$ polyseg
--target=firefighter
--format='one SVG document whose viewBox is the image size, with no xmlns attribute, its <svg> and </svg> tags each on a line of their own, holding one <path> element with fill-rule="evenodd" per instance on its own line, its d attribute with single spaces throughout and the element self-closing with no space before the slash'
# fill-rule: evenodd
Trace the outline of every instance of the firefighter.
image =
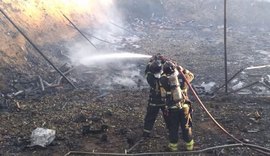
<svg viewBox="0 0 270 156">
<path fill-rule="evenodd" d="M 189 82 L 193 80 L 194 76 L 191 72 L 186 69 L 183 69 L 182 67 L 171 61 L 166 61 L 163 66 L 163 73 L 160 79 L 161 90 L 161 94 L 166 104 L 168 111 L 168 115 L 167 119 L 168 121 L 169 139 L 169 143 L 168 147 L 170 151 L 178 151 L 178 131 L 180 125 L 182 132 L 182 137 L 184 141 L 186 146 L 186 150 L 193 150 L 193 146 L 194 142 L 192 134 L 192 120 L 191 111 L 192 113 L 191 103 L 188 98 L 187 93 L 187 85 L 185 81 L 183 76 L 180 71 L 182 71 Z"/>
<path fill-rule="evenodd" d="M 162 111 L 166 126 L 167 126 L 167 118 L 166 113 L 165 104 L 161 98 L 160 90 L 160 86 L 159 79 L 162 73 L 162 65 L 165 61 L 166 59 L 159 54 L 157 54 L 152 57 L 146 67 L 145 74 L 147 81 L 150 87 L 150 92 L 148 102 L 147 111 L 144 120 L 143 138 L 144 137 L 149 137 L 152 129 L 156 120 L 158 114 L 160 110 Z"/>
</svg>

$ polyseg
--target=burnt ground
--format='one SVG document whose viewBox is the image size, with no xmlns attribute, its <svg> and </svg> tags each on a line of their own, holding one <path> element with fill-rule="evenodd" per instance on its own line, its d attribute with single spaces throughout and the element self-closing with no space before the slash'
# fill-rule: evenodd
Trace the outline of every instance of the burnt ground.
<svg viewBox="0 0 270 156">
<path fill-rule="evenodd" d="M 141 88 L 129 88 L 116 86 L 114 89 L 95 89 L 95 85 L 90 86 L 84 85 L 88 86 L 78 90 L 66 89 L 60 86 L 53 90 L 44 95 L 39 92 L 38 97 L 32 96 L 27 99 L 23 98 L 15 100 L 7 99 L 6 102 L 9 105 L 8 112 L 1 113 L 1 152 L 4 155 L 63 155 L 71 151 L 79 151 L 113 153 L 123 153 L 139 140 L 142 133 L 143 125 L 143 121 L 146 110 L 148 94 L 148 89 L 145 85 Z M 254 94 L 244 95 L 233 94 L 226 96 L 222 90 L 214 96 L 201 94 L 200 96 L 205 105 L 213 115 L 219 123 L 233 135 L 242 141 L 270 148 L 269 139 L 269 119 L 270 117 L 268 112 L 270 108 L 268 95 L 257 95 L 255 91 Z M 199 85 L 203 81 L 208 82 L 212 81 L 222 84 L 222 63 L 216 59 L 221 60 L 223 54 L 195 55 L 195 49 L 194 54 L 190 55 L 184 53 L 193 52 L 180 47 L 181 51 L 176 53 L 178 46 L 167 45 L 166 39 L 163 35 L 170 35 L 176 31 L 159 30 L 161 35 L 151 35 L 151 31 L 149 31 L 150 37 L 157 42 L 148 43 L 148 38 L 142 40 L 137 43 L 144 48 L 150 48 L 145 52 L 150 54 L 156 51 L 161 52 L 166 49 L 165 55 L 178 59 L 177 61 L 185 63 L 186 67 L 195 73 L 196 77 L 193 84 Z M 209 147 L 233 143 L 233 140 L 221 131 L 202 110 L 192 95 L 194 113 L 193 118 L 194 125 L 193 131 L 196 144 L 196 149 L 203 149 Z M 163 120 L 160 113 L 150 139 L 140 144 L 129 153 L 164 152 L 166 145 L 168 144 L 167 133 Z M 31 132 L 37 127 L 42 127 L 56 130 L 56 137 L 52 144 L 44 148 L 35 146 L 29 148 Z M 200 155 L 259 155 L 261 154 L 249 149 L 237 147 L 237 148 L 218 149 L 208 152 L 201 153 Z M 209 60 L 214 60 L 208 68 L 205 67 Z M 180 151 L 184 150 L 182 141 L 180 138 Z M 204 49 L 205 44 L 200 44 L 197 48 Z M 140 51 L 127 46 L 127 50 Z M 238 70 L 237 66 L 234 66 L 234 73 Z M 104 125 L 109 129 L 102 131 Z M 179 56 L 186 54 L 185 59 Z M 155 46 L 160 43 L 159 47 Z"/>
<path fill-rule="evenodd" d="M 103 94 L 89 90 L 84 90 L 72 91 L 55 95 L 45 96 L 38 100 L 29 100 L 17 101 L 18 108 L 12 101 L 9 113 L 1 113 L 1 152 L 5 155 L 63 155 L 70 151 L 80 151 L 114 153 L 122 153 L 136 142 L 142 134 L 143 122 L 147 100 L 146 96 L 148 91 L 144 89 L 142 90 L 116 90 L 107 92 Z M 229 96 L 212 99 L 203 98 L 205 105 L 213 115 L 229 132 L 242 141 L 259 145 L 269 148 L 269 108 L 269 98 Z M 197 103 L 194 103 L 194 126 L 193 130 L 196 143 L 196 149 L 201 149 L 214 146 L 232 143 L 234 141 L 224 134 L 210 119 L 202 110 Z M 159 116 L 150 139 L 134 148 L 130 153 L 151 152 L 163 152 L 168 143 L 166 129 L 161 116 Z M 56 137 L 52 144 L 45 148 L 37 147 L 29 147 L 31 131 L 37 127 L 42 127 L 56 130 Z M 252 150 L 243 148 L 217 149 L 209 153 L 202 153 L 202 155 L 260 155 Z M 87 132 L 83 131 L 83 126 L 90 126 L 92 131 Z M 108 130 L 104 132 L 99 131 L 103 125 L 108 126 Z M 180 138 L 180 149 L 183 149 L 182 142 Z"/>
<path fill-rule="evenodd" d="M 83 78 L 80 75 L 81 70 L 74 70 L 68 76 L 80 89 L 72 90 L 66 82 L 56 83 L 56 86 L 46 86 L 45 91 L 41 91 L 36 75 L 25 76 L 24 74 L 12 75 L 10 67 L 6 72 L 8 83 L 1 83 L 1 85 L 8 86 L 8 91 L 1 91 L 0 155 L 64 155 L 70 151 L 76 151 L 114 153 L 123 153 L 139 140 L 142 133 L 144 116 L 146 111 L 148 92 L 148 88 L 144 81 L 142 86 L 130 88 L 125 86 L 115 85 L 111 88 L 103 88 L 99 85 L 108 75 L 96 80 L 99 74 L 104 73 L 99 67 Z M 182 20 L 166 18 L 148 20 L 138 19 L 129 21 L 131 31 L 135 33 L 141 39 L 133 43 L 124 40 L 125 44 L 120 50 L 152 55 L 159 52 L 168 57 L 172 58 L 195 74 L 193 85 L 200 85 L 204 82 L 214 82 L 218 85 L 222 85 L 224 81 L 223 42 L 223 36 L 222 21 L 215 22 L 211 21 L 202 22 L 195 18 L 191 20 Z M 244 142 L 258 145 L 269 148 L 270 133 L 269 94 L 259 94 L 260 90 L 256 85 L 249 88 L 250 94 L 240 94 L 234 93 L 226 96 L 223 89 L 214 95 L 199 94 L 206 106 L 220 124 L 234 136 Z M 228 30 L 228 73 L 229 77 L 244 67 L 269 64 L 269 33 L 263 29 L 232 24 Z M 223 133 L 202 110 L 195 98 L 190 94 L 194 103 L 193 128 L 196 149 L 203 149 L 209 147 L 234 143 L 232 139 Z M 140 144 L 129 153 L 163 152 L 168 142 L 166 129 L 160 113 L 150 139 Z M 38 146 L 30 147 L 31 141 L 31 133 L 37 126 L 56 130 L 56 139 L 48 146 L 43 148 Z M 263 155 L 251 149 L 237 147 L 233 148 L 219 149 L 197 154 L 200 155 Z M 264 75 L 269 73 L 269 67 L 242 74 L 238 78 L 246 82 L 247 84 L 258 80 Z M 49 76 L 40 74 L 48 83 L 60 78 L 55 71 L 50 72 Z M 17 96 L 7 96 L 26 88 L 30 88 L 21 95 Z M 147 60 L 143 60 L 138 66 L 143 77 L 142 72 Z M 58 44 L 43 46 L 44 49 L 53 48 L 58 49 Z M 183 141 L 179 139 L 180 151 L 183 151 Z M 231 91 L 234 84 L 229 84 L 229 91 Z M 110 70 L 109 74 L 115 75 L 114 70 Z M 63 57 L 60 52 L 55 58 Z M 44 67 L 36 62 L 37 66 Z M 42 68 L 46 71 L 50 69 Z"/>
</svg>

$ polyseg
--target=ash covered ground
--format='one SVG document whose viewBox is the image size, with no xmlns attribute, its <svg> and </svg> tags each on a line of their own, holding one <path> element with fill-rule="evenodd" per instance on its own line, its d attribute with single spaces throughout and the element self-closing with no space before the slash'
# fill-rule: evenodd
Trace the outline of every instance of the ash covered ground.
<svg viewBox="0 0 270 156">
<path fill-rule="evenodd" d="M 49 56 L 79 89 L 74 89 L 54 70 L 44 62 L 36 60 L 34 55 L 28 54 L 27 60 L 35 71 L 22 71 L 14 70 L 12 62 L 7 66 L 1 65 L 1 93 L 0 154 L 5 155 L 64 155 L 70 151 L 98 152 L 105 153 L 123 153 L 139 140 L 142 134 L 144 116 L 146 112 L 149 88 L 145 81 L 143 72 L 149 58 L 119 60 L 110 62 L 96 61 L 95 65 L 83 64 L 74 64 L 75 59 L 69 54 L 70 49 L 77 51 L 81 54 L 85 54 L 84 48 L 94 50 L 89 43 L 81 43 L 81 37 L 77 36 L 71 41 L 43 44 L 41 49 Z M 128 14 L 126 8 L 138 10 L 129 16 L 121 27 L 121 36 L 112 36 L 106 39 L 114 44 L 94 41 L 98 49 L 107 52 L 114 48 L 114 52 L 122 51 L 148 55 L 160 53 L 166 57 L 171 58 L 195 74 L 194 86 L 203 102 L 219 123 L 234 136 L 244 142 L 270 148 L 269 112 L 270 108 L 269 86 L 270 68 L 266 67 L 252 69 L 247 67 L 268 65 L 270 58 L 270 39 L 269 28 L 265 26 L 269 20 L 264 16 L 260 21 L 258 17 L 267 13 L 270 3 L 262 1 L 251 1 L 245 2 L 238 0 L 237 4 L 245 4 L 244 10 L 240 10 L 231 3 L 229 5 L 231 10 L 228 31 L 228 77 L 232 76 L 241 69 L 246 68 L 228 84 L 229 95 L 224 94 L 224 88 L 213 94 L 212 92 L 224 83 L 224 59 L 223 48 L 222 1 L 209 1 L 192 3 L 187 1 L 178 8 L 172 7 L 180 2 L 174 1 L 155 4 L 151 1 L 134 5 L 119 1 L 123 12 Z M 193 130 L 195 142 L 195 149 L 203 149 L 209 147 L 234 143 L 234 141 L 219 129 L 206 114 L 190 91 L 194 109 L 193 120 Z M 130 153 L 164 152 L 168 142 L 166 128 L 160 113 L 154 129 L 149 139 L 135 147 Z M 56 131 L 56 137 L 52 143 L 46 147 L 31 146 L 31 132 L 38 127 L 48 128 Z M 200 153 L 198 155 L 264 155 L 253 150 L 243 147 L 235 147 L 233 148 L 223 148 Z M 202 84 L 208 84 L 212 82 L 216 83 L 209 92 Z M 254 82 L 259 82 L 236 93 L 232 92 Z M 184 150 L 183 143 L 180 137 L 179 143 L 180 151 Z M 253 17 L 243 14 L 254 10 Z M 79 40 L 74 46 L 67 48 L 67 45 L 73 44 L 74 40 Z M 26 48 L 30 52 L 34 50 L 27 43 Z M 148 12 L 141 12 L 145 6 L 148 6 Z M 241 21 L 237 20 L 241 14 Z M 45 85 L 44 91 L 41 84 Z M 184 7 L 193 8 L 189 10 Z"/>
</svg>

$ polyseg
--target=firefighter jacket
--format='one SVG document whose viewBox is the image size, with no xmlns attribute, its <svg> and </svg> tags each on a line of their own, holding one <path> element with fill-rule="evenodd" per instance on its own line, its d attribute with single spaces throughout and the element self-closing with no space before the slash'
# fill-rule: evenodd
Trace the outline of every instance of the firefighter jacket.
<svg viewBox="0 0 270 156">
<path fill-rule="evenodd" d="M 160 78 L 156 78 L 153 73 L 151 73 L 148 69 L 150 68 L 146 67 L 146 69 L 145 73 L 146 79 L 150 87 L 150 91 L 149 98 L 148 102 L 153 104 L 157 104 L 160 105 L 164 104 L 164 103 L 161 98 L 160 86 L 159 79 Z"/>
<path fill-rule="evenodd" d="M 176 68 L 179 72 L 178 78 L 182 92 L 184 95 L 185 96 L 187 96 L 188 85 L 187 84 L 185 81 L 184 77 L 183 76 L 180 72 L 180 70 L 182 71 L 186 79 L 189 83 L 194 79 L 194 74 L 189 71 L 190 70 L 184 69 L 180 66 L 176 66 L 178 67 Z"/>
</svg>

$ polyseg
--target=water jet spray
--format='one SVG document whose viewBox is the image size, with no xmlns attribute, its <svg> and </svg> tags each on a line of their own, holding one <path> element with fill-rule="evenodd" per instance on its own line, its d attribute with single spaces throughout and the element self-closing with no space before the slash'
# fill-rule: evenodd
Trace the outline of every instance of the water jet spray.
<svg viewBox="0 0 270 156">
<path fill-rule="evenodd" d="M 105 54 L 101 54 L 90 56 L 85 57 L 83 58 L 79 58 L 78 62 L 81 64 L 86 65 L 90 65 L 94 63 L 101 62 L 108 62 L 106 61 L 112 62 L 121 60 L 130 59 L 137 59 L 150 58 L 153 56 L 149 55 L 140 54 L 132 53 L 125 52 L 123 53 L 113 53 Z"/>
</svg>

